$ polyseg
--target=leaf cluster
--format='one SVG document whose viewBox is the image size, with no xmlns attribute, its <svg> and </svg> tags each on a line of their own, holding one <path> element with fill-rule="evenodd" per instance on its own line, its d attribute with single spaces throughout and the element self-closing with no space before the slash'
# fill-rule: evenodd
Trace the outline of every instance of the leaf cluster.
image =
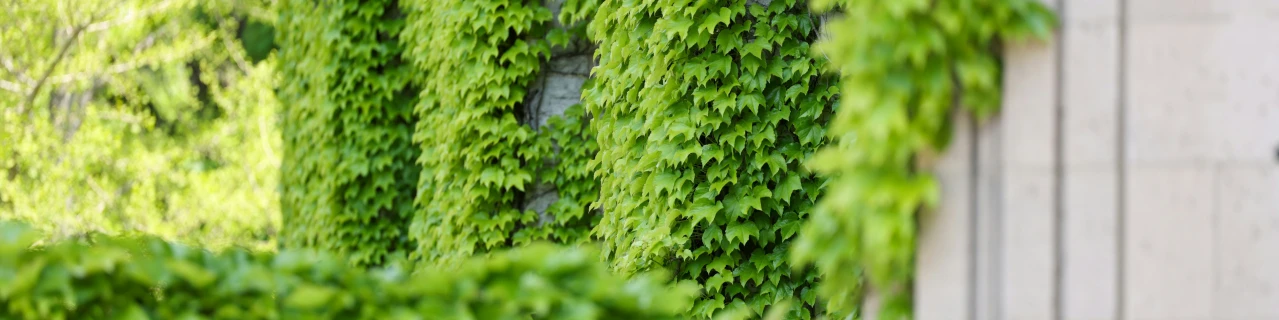
<svg viewBox="0 0 1279 320">
<path fill-rule="evenodd" d="M 573 37 L 569 29 L 554 26 L 552 12 L 537 0 L 453 0 L 409 3 L 406 7 L 410 24 L 399 38 L 407 48 L 406 56 L 415 68 L 415 80 L 420 86 L 414 141 L 420 149 L 421 178 L 417 185 L 416 214 L 408 233 L 417 244 L 415 258 L 445 264 L 468 256 L 542 240 L 573 243 L 585 240 L 596 215 L 586 210 L 598 187 L 587 177 L 582 159 L 593 157 L 594 144 L 582 144 L 586 115 L 578 110 L 559 120 L 553 120 L 541 133 L 526 123 L 531 86 L 552 54 L 551 47 L 566 45 Z M 559 200 L 541 214 L 526 206 L 535 196 L 532 187 L 540 182 L 558 186 Z"/>
<path fill-rule="evenodd" d="M 413 112 L 417 92 L 412 86 L 413 68 L 401 59 L 402 47 L 397 37 L 405 28 L 405 17 L 397 0 L 357 1 L 332 0 L 328 1 L 283 1 L 279 3 L 280 56 L 284 62 L 280 72 L 287 82 L 278 93 L 284 104 L 283 134 L 285 149 L 282 171 L 282 214 L 285 227 L 280 240 L 285 247 L 311 247 L 342 253 L 358 265 L 380 265 L 412 248 L 405 226 L 414 214 L 413 201 L 420 168 L 416 162 L 421 151 L 412 144 L 413 128 L 418 119 Z"/>
<path fill-rule="evenodd" d="M 690 312 L 693 317 L 708 317 L 741 307 L 760 315 L 768 306 L 792 299 L 803 303 L 788 316 L 795 318 L 809 318 L 826 314 L 815 302 L 814 271 L 794 269 L 787 261 L 789 246 L 821 194 L 823 180 L 803 170 L 801 162 L 827 142 L 825 124 L 832 115 L 837 79 L 820 75 L 825 61 L 810 56 L 810 43 L 817 39 L 818 18 L 810 16 L 800 0 L 775 0 L 766 4 L 748 1 L 607 1 L 600 3 L 586 33 L 599 45 L 593 83 L 583 95 L 600 150 L 593 163 L 602 188 L 598 205 L 605 214 L 594 232 L 603 240 L 605 254 L 623 272 L 663 267 L 675 270 L 680 277 L 702 283 L 705 293 Z"/>
<path fill-rule="evenodd" d="M 589 207 L 597 202 L 600 192 L 600 182 L 596 177 L 592 161 L 600 150 L 590 127 L 591 117 L 579 103 L 566 109 L 563 114 L 549 118 L 539 134 L 542 143 L 555 146 L 555 157 L 541 168 L 538 173 L 538 180 L 549 184 L 555 190 L 557 199 L 545 209 L 544 218 L 537 230 L 540 234 L 538 238 L 551 240 L 561 243 L 581 243 L 593 240 L 590 232 L 599 221 L 602 214 L 597 210 L 593 210 Z"/>
<path fill-rule="evenodd" d="M 879 319 L 911 319 L 910 283 L 913 273 L 918 211 L 936 206 L 939 198 L 936 179 L 916 162 L 921 152 L 943 152 L 951 135 L 952 115 L 959 106 L 982 118 L 994 113 L 1000 105 L 1001 82 L 998 46 L 1002 40 L 1032 36 L 1047 37 L 1055 23 L 1052 14 L 1037 0 L 978 0 L 944 1 L 916 0 L 884 1 L 824 0 L 811 3 L 818 12 L 839 11 L 826 27 L 829 37 L 816 45 L 816 54 L 830 59 L 829 70 L 841 75 L 840 104 L 829 134 L 837 141 L 810 159 L 810 166 L 833 179 L 822 201 L 805 224 L 794 253 L 796 263 L 814 264 L 823 275 L 822 295 L 830 300 L 832 309 L 853 309 L 861 303 L 857 289 L 864 279 L 885 296 Z"/>
</svg>

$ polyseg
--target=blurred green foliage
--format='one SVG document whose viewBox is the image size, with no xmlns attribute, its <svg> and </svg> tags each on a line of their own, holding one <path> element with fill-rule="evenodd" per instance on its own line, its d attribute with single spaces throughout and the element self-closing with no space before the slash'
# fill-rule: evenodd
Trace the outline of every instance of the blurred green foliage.
<svg viewBox="0 0 1279 320">
<path fill-rule="evenodd" d="M 679 319 L 697 293 L 695 284 L 670 284 L 662 274 L 652 273 L 625 278 L 612 274 L 590 248 L 561 249 L 538 243 L 517 250 L 497 252 L 485 259 L 467 259 L 455 269 L 433 269 L 410 275 L 400 266 L 366 270 L 351 266 L 346 259 L 318 252 L 285 250 L 275 254 L 230 250 L 218 253 L 150 238 L 87 237 L 77 241 L 64 241 L 34 245 L 41 236 L 24 225 L 0 222 L 0 318 L 9 319 Z"/>
<path fill-rule="evenodd" d="M 839 108 L 830 126 L 830 136 L 837 141 L 813 156 L 807 164 L 832 179 L 820 204 L 806 222 L 794 250 L 794 261 L 800 264 L 814 264 L 823 276 L 821 292 L 835 309 L 854 309 L 862 303 L 861 285 L 864 280 L 884 297 L 878 320 L 912 319 L 911 282 L 914 274 L 918 211 L 936 207 L 939 198 L 937 182 L 921 158 L 944 151 L 950 139 L 954 112 L 962 106 L 980 119 L 993 114 L 1000 106 L 1001 88 L 1000 41 L 1049 36 L 1055 23 L 1053 15 L 1039 0 L 895 0 L 889 1 L 815 0 L 810 4 L 817 12 L 838 11 L 825 27 L 831 35 L 816 45 L 815 55 L 830 59 L 829 70 L 840 75 L 841 84 Z"/>
<path fill-rule="evenodd" d="M 237 244 L 262 249 L 272 248 L 279 224 L 277 194 L 280 145 L 276 116 L 274 59 L 268 55 L 272 40 L 263 35 L 241 42 L 245 30 L 269 35 L 268 20 L 259 19 L 269 3 L 250 1 L 131 0 L 127 1 L 8 1 L 0 6 L 0 115 L 0 189 L 0 219 L 26 220 L 58 239 L 87 232 L 124 233 L 138 232 L 215 247 Z M 245 47 L 255 48 L 249 57 Z"/>
<path fill-rule="evenodd" d="M 1000 92 L 999 44 L 1004 40 L 1047 35 L 1055 22 L 1043 4 L 1032 0 L 601 1 L 565 0 L 557 17 L 539 0 L 212 0 L 45 0 L 0 2 L 0 220 L 25 220 L 44 234 L 0 224 L 0 318 L 171 318 L 189 315 L 219 318 L 526 318 L 706 318 L 859 316 L 865 285 L 885 295 L 880 319 L 910 319 L 917 213 L 937 203 L 937 185 L 919 157 L 946 149 L 957 105 L 983 117 L 998 111 Z M 583 101 L 538 129 L 525 122 L 535 81 L 555 50 L 586 41 L 599 45 Z M 534 185 L 553 185 L 559 199 L 541 213 L 528 209 Z M 551 248 L 540 241 L 579 244 L 602 239 L 602 250 Z M 691 283 L 672 287 L 661 277 L 642 272 L 664 269 Z M 641 272 L 629 281 L 607 272 L 610 266 L 627 274 Z M 123 238 L 98 235 L 149 234 L 160 239 Z"/>
</svg>

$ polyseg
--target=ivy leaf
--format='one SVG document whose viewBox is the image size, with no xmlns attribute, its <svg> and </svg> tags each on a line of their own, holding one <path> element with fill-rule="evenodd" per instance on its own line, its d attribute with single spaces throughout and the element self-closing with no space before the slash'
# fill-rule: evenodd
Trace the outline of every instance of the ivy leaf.
<svg viewBox="0 0 1279 320">
<path fill-rule="evenodd" d="M 729 267 L 737 265 L 735 259 L 730 255 L 725 254 L 717 257 L 710 263 L 706 265 L 705 270 L 710 271 L 715 271 L 720 274 L 727 273 Z"/>
<path fill-rule="evenodd" d="M 708 74 L 708 70 L 706 66 L 701 63 L 695 62 L 689 62 L 684 65 L 682 69 L 683 71 L 683 76 L 687 79 L 694 79 L 696 84 L 701 84 L 706 82 L 705 80 Z"/>
<path fill-rule="evenodd" d="M 731 242 L 736 238 L 741 244 L 745 244 L 748 241 L 750 237 L 754 237 L 758 238 L 759 234 L 759 229 L 755 224 L 748 222 L 744 223 L 732 222 L 725 232 L 726 240 Z"/>
<path fill-rule="evenodd" d="M 725 76 L 729 75 L 731 69 L 732 63 L 732 58 L 728 56 L 722 56 L 711 61 L 708 67 L 711 75 L 718 76 Z"/>
<path fill-rule="evenodd" d="M 701 24 L 698 27 L 698 31 L 704 32 L 710 34 L 714 34 L 716 26 L 720 24 L 728 25 L 733 16 L 733 14 L 729 8 L 723 7 L 717 12 L 710 13 L 703 19 Z"/>
<path fill-rule="evenodd" d="M 303 309 L 316 309 L 329 303 L 339 292 L 331 287 L 317 285 L 303 284 L 292 291 L 284 301 L 284 305 L 294 308 Z"/>
<path fill-rule="evenodd" d="M 721 162 L 725 159 L 725 152 L 719 145 L 715 144 L 708 144 L 703 146 L 703 149 L 701 153 L 702 165 L 706 165 L 709 161 L 713 160 Z"/>
<path fill-rule="evenodd" d="M 722 115 L 728 110 L 732 110 L 735 105 L 736 107 L 736 96 L 735 92 L 730 94 L 721 94 L 714 99 L 713 104 L 713 108 Z"/>
<path fill-rule="evenodd" d="M 790 174 L 786 179 L 773 190 L 773 199 L 779 199 L 789 204 L 791 196 L 795 190 L 799 190 L 802 186 L 800 176 L 796 174 Z"/>
<path fill-rule="evenodd" d="M 769 48 L 769 43 L 762 41 L 753 41 L 753 42 L 746 44 L 742 52 L 743 56 L 754 56 L 755 58 L 762 59 L 764 58 L 763 52 Z"/>
<path fill-rule="evenodd" d="M 689 29 L 694 23 L 690 18 L 682 16 L 678 16 L 671 19 L 666 19 L 660 20 L 655 28 L 662 31 L 668 38 L 672 38 L 676 35 L 679 35 L 679 39 L 684 40 L 688 38 L 688 33 Z"/>
<path fill-rule="evenodd" d="M 698 225 L 699 221 L 704 220 L 709 223 L 713 223 L 719 211 L 723 209 L 723 203 L 714 203 L 710 200 L 702 199 L 698 199 L 695 203 L 692 209 L 687 212 L 690 219 L 689 223 L 693 225 Z"/>
<path fill-rule="evenodd" d="M 758 110 L 760 106 L 764 104 L 764 96 L 760 93 L 751 93 L 749 94 L 745 94 L 740 96 L 738 100 L 741 106 L 748 108 L 754 113 L 758 114 Z"/>
<path fill-rule="evenodd" d="M 664 190 L 668 190 L 673 191 L 676 185 L 676 182 L 679 177 L 676 173 L 665 172 L 657 175 L 654 179 L 654 193 L 659 194 Z"/>
<path fill-rule="evenodd" d="M 722 288 L 725 283 L 732 283 L 734 278 L 730 273 L 719 272 L 721 273 L 717 273 L 706 280 L 706 288 L 710 291 L 718 292 Z"/>
<path fill-rule="evenodd" d="M 769 110 L 764 119 L 768 124 L 776 126 L 780 121 L 785 119 L 789 119 L 791 114 L 791 108 L 786 105 L 780 105 Z"/>
<path fill-rule="evenodd" d="M 799 221 L 791 219 L 784 219 L 777 223 L 776 228 L 781 234 L 783 239 L 789 239 L 800 229 L 801 225 Z"/>
<path fill-rule="evenodd" d="M 559 28 L 555 28 L 548 32 L 547 38 L 551 45 L 558 46 L 566 46 L 570 43 L 571 39 L 570 35 L 565 29 Z"/>
<path fill-rule="evenodd" d="M 709 225 L 703 232 L 702 237 L 702 241 L 704 246 L 708 248 L 715 246 L 719 243 L 723 236 L 723 232 L 718 225 Z"/>
<path fill-rule="evenodd" d="M 216 275 L 209 271 L 204 269 L 200 266 L 188 261 L 180 260 L 169 261 L 167 267 L 172 271 L 195 288 L 203 288 L 216 280 Z"/>
</svg>

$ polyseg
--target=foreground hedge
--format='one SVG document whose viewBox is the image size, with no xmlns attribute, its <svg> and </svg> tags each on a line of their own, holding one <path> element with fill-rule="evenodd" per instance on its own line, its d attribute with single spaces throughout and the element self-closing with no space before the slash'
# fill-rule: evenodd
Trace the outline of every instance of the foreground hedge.
<svg viewBox="0 0 1279 320">
<path fill-rule="evenodd" d="M 697 289 L 689 284 L 668 286 L 661 275 L 646 274 L 627 280 L 610 274 L 591 249 L 561 249 L 544 244 L 492 254 L 486 260 L 473 259 L 454 270 L 427 270 L 410 275 L 397 265 L 372 271 L 349 267 L 348 261 L 321 253 L 290 251 L 272 254 L 232 250 L 216 253 L 149 238 L 100 238 L 37 245 L 38 234 L 24 225 L 0 222 L 0 319 L 456 319 L 669 319 L 688 309 Z"/>
</svg>

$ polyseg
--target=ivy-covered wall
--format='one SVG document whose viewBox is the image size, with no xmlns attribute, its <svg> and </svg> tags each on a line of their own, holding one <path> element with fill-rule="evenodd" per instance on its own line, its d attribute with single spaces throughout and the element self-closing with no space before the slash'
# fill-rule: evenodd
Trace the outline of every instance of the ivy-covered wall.
<svg viewBox="0 0 1279 320">
<path fill-rule="evenodd" d="M 280 3 L 281 70 L 285 84 L 279 92 L 284 110 L 283 129 L 285 152 L 282 167 L 282 213 L 284 226 L 280 241 L 284 247 L 312 247 L 346 254 L 357 265 L 378 265 L 412 247 L 405 227 L 413 214 L 414 186 L 421 168 L 415 163 L 420 152 L 411 142 L 416 115 L 411 111 L 416 100 L 412 69 L 401 60 L 401 47 L 397 39 L 406 23 L 398 0 L 359 1 L 330 0 L 326 1 L 284 1 Z"/>
<path fill-rule="evenodd" d="M 835 78 L 820 75 L 824 62 L 810 56 L 810 43 L 818 38 L 818 21 L 803 1 L 777 0 L 766 3 L 748 1 L 652 2 L 603 2 L 587 31 L 599 45 L 599 66 L 593 70 L 594 84 L 582 95 L 591 114 L 600 152 L 593 163 L 602 184 L 599 204 L 605 216 L 595 230 L 604 242 L 606 255 L 622 270 L 668 268 L 703 285 L 704 294 L 690 314 L 706 318 L 726 308 L 744 307 L 757 313 L 788 298 L 803 302 L 790 315 L 808 319 L 828 311 L 846 313 L 853 310 L 827 310 L 815 301 L 815 272 L 793 268 L 788 261 L 790 244 L 821 193 L 823 180 L 805 171 L 801 162 L 826 142 L 825 124 L 831 116 L 837 90 Z"/>
<path fill-rule="evenodd" d="M 517 246 L 540 240 L 572 243 L 585 240 L 596 216 L 586 209 L 597 187 L 584 171 L 585 160 L 593 156 L 593 145 L 583 143 L 584 125 L 589 117 L 580 111 L 568 112 L 568 119 L 555 116 L 574 103 L 590 60 L 583 58 L 590 48 L 571 29 L 554 22 L 554 12 L 540 1 L 446 1 L 416 3 L 409 7 L 410 25 L 400 38 L 409 48 L 408 57 L 414 64 L 421 89 L 415 140 L 422 152 L 419 162 L 424 170 L 418 185 L 417 211 L 409 233 L 419 243 L 415 253 L 420 260 L 442 263 L 504 247 Z"/>
<path fill-rule="evenodd" d="M 560 1 L 406 1 L 281 3 L 282 55 L 285 78 L 296 81 L 280 89 L 286 101 L 285 134 L 287 144 L 284 205 L 286 247 L 318 247 L 350 254 L 357 263 L 378 266 L 393 256 L 446 264 L 477 253 L 544 240 L 578 242 L 585 240 L 598 215 L 587 207 L 597 196 L 598 185 L 586 166 L 595 153 L 594 141 L 585 129 L 590 117 L 575 106 L 590 68 L 592 45 L 583 37 L 584 22 L 566 25 L 553 19 L 562 5 Z M 583 11 L 571 3 L 567 13 Z"/>
<path fill-rule="evenodd" d="M 284 33 L 284 74 L 295 82 L 280 91 L 293 106 L 286 112 L 286 245 L 319 247 L 351 253 L 358 264 L 382 264 L 401 254 L 426 265 L 457 263 L 469 257 L 546 240 L 564 243 L 603 242 L 603 257 L 621 272 L 665 269 L 702 285 L 703 294 L 687 313 L 694 318 L 744 311 L 759 313 L 794 300 L 790 318 L 859 315 L 865 283 L 886 294 L 885 318 L 908 318 L 916 214 L 936 199 L 935 182 L 915 161 L 920 152 L 945 149 L 955 104 L 987 116 L 998 106 L 998 43 L 1005 37 L 1043 33 L 1045 11 L 1031 0 L 858 2 L 854 1 L 695 1 L 490 0 L 388 1 L 366 3 L 324 2 L 316 6 L 286 0 L 281 23 L 313 31 Z M 842 8 L 841 14 L 826 26 L 810 9 Z"/>
<path fill-rule="evenodd" d="M 412 65 L 408 84 L 416 90 L 414 139 L 420 171 L 411 223 L 388 219 L 409 235 L 414 260 L 447 264 L 469 256 L 539 240 L 577 243 L 598 236 L 607 240 L 606 253 L 622 248 L 643 249 L 636 255 L 610 254 L 621 270 L 671 269 L 682 278 L 710 284 L 694 313 L 706 317 L 730 307 L 761 312 L 768 306 L 791 298 L 802 302 L 792 315 L 806 318 L 826 312 L 815 300 L 813 271 L 794 271 L 786 261 L 789 242 L 818 195 L 822 181 L 803 170 L 800 161 L 825 142 L 823 125 L 834 102 L 833 78 L 820 75 L 821 61 L 808 56 L 810 42 L 817 38 L 817 21 L 800 1 L 728 2 L 683 8 L 646 7 L 648 17 L 636 22 L 623 14 L 595 15 L 619 5 L 589 1 L 448 1 L 403 3 L 403 59 Z M 330 208 L 315 206 L 289 211 L 299 234 L 333 224 L 323 220 Z M 632 34 L 634 25 L 658 23 L 688 23 L 678 37 L 671 31 L 638 29 L 651 34 Z M 640 109 L 640 100 L 605 91 L 621 87 L 654 93 Z M 617 239 L 634 236 L 666 240 L 661 244 L 634 247 Z M 620 225 L 610 221 L 663 214 L 644 225 Z M 296 7 L 303 17 L 340 16 L 310 7 Z M 297 143 L 299 154 L 316 154 L 318 145 Z M 296 54 L 325 48 L 306 46 L 307 38 L 299 38 Z M 321 64 L 324 55 L 300 55 L 298 61 Z M 674 84 L 663 86 L 664 78 L 629 83 L 655 74 L 665 75 Z M 315 99 L 326 99 L 330 93 L 300 88 Z M 303 75 L 322 80 L 346 74 L 336 69 L 334 74 Z M 677 43 L 692 40 L 668 53 L 661 43 Z M 585 106 L 571 105 L 583 91 Z M 640 122 L 648 122 L 643 130 L 627 130 Z M 309 117 L 304 108 L 291 120 Z M 318 193 L 309 185 L 296 193 Z M 602 63 L 587 80 L 596 59 Z M 308 202 L 298 195 L 285 201 Z M 593 51 L 596 47 L 615 48 L 608 52 Z M 338 166 L 339 161 L 310 166 Z M 634 150 L 636 141 L 650 146 Z"/>
</svg>

